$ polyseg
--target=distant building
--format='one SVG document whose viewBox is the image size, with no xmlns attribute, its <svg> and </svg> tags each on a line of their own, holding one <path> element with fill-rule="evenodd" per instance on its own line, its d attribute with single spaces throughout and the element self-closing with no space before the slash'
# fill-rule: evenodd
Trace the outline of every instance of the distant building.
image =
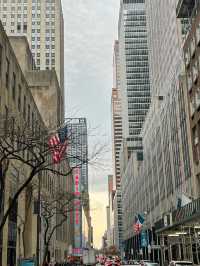
<svg viewBox="0 0 200 266">
<path fill-rule="evenodd" d="M 132 147 L 137 145 L 137 141 L 140 140 L 140 135 L 143 124 L 150 105 L 150 91 L 149 68 L 148 57 L 147 34 L 146 14 L 145 5 L 145 0 L 121 0 L 118 29 L 119 51 L 120 75 L 120 88 L 122 112 L 123 136 L 123 140 L 129 138 L 132 143 Z"/>
<path fill-rule="evenodd" d="M 37 69 L 45 70 L 48 69 L 55 69 L 58 77 L 58 81 L 61 88 L 61 98 L 64 103 L 64 24 L 63 17 L 61 0 L 26 0 L 22 1 L 12 0 L 0 0 L 0 18 L 8 36 L 26 36 L 34 58 Z M 62 112 L 64 115 L 64 108 Z"/>
<path fill-rule="evenodd" d="M 106 207 L 107 221 L 107 243 L 108 247 L 113 246 L 114 244 L 114 218 L 113 201 L 115 191 L 113 189 L 113 175 L 109 175 L 108 178 L 108 204 L 110 204 Z"/>
<path fill-rule="evenodd" d="M 91 222 L 90 209 L 88 189 L 88 143 L 87 126 L 87 122 L 86 118 L 66 118 L 65 122 L 68 128 L 70 135 L 70 142 L 73 144 L 67 149 L 69 160 L 70 166 L 75 169 L 73 170 L 74 186 L 74 192 L 79 194 L 83 197 L 82 201 L 77 202 L 77 200 L 74 201 L 75 210 L 73 213 L 74 217 L 73 221 L 74 225 L 74 235 L 73 248 L 72 253 L 75 255 L 81 255 L 83 248 L 90 247 L 93 243 L 93 232 Z"/>
</svg>

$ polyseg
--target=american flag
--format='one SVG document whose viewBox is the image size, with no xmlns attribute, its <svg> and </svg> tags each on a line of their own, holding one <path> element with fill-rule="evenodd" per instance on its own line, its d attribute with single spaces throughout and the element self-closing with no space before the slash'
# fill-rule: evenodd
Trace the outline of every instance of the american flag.
<svg viewBox="0 0 200 266">
<path fill-rule="evenodd" d="M 55 164 L 60 163 L 61 160 L 64 153 L 65 153 L 68 143 L 67 144 L 68 136 L 68 130 L 67 126 L 63 127 L 64 128 L 59 129 L 57 133 L 49 138 L 49 142 L 48 143 L 50 148 L 52 152 L 52 157 L 53 161 Z"/>
<path fill-rule="evenodd" d="M 140 221 L 136 215 L 135 219 L 135 223 L 133 225 L 134 232 L 137 234 L 141 231 L 142 225 L 140 222 Z"/>
</svg>

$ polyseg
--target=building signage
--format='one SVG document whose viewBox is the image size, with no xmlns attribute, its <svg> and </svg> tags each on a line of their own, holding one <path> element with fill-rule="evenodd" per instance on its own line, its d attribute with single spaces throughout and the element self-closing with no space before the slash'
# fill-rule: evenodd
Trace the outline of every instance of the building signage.
<svg viewBox="0 0 200 266">
<path fill-rule="evenodd" d="M 80 198 L 81 193 L 80 190 L 81 185 L 80 178 L 80 168 L 76 168 L 73 170 L 74 186 L 74 193 L 75 197 L 74 204 L 74 222 L 75 220 L 74 227 L 74 242 L 73 255 L 79 256 L 80 255 L 81 257 L 82 252 L 82 248 L 81 250 L 82 244 L 82 225 L 81 227 L 82 221 L 82 208 Z"/>
<path fill-rule="evenodd" d="M 32 259 L 24 259 L 26 260 L 22 260 L 20 263 L 20 266 L 35 266 L 35 261 Z"/>
<path fill-rule="evenodd" d="M 141 247 L 147 247 L 148 245 L 148 236 L 146 231 L 141 231 Z"/>
</svg>

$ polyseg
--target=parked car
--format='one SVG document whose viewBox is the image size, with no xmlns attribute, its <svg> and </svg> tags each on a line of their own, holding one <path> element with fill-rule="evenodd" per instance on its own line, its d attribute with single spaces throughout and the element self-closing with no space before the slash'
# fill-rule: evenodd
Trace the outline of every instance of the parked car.
<svg viewBox="0 0 200 266">
<path fill-rule="evenodd" d="M 189 261 L 171 261 L 169 264 L 169 266 L 189 266 L 193 265 L 193 262 Z"/>
</svg>

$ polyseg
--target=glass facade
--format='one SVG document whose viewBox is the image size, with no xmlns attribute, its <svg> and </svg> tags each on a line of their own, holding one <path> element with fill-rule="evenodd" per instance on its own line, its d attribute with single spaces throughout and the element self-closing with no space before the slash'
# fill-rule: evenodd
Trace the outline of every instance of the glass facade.
<svg viewBox="0 0 200 266">
<path fill-rule="evenodd" d="M 124 124 L 126 128 L 125 137 L 132 136 L 136 136 L 140 135 L 147 111 L 148 111 L 150 102 L 150 93 L 149 74 L 148 57 L 147 34 L 146 24 L 145 1 L 130 0 L 121 2 L 120 16 L 121 20 L 119 26 L 119 42 L 121 42 L 120 48 L 121 62 L 125 69 L 124 76 L 124 80 L 121 84 L 122 98 L 122 109 L 127 109 L 126 113 L 123 114 Z"/>
</svg>

